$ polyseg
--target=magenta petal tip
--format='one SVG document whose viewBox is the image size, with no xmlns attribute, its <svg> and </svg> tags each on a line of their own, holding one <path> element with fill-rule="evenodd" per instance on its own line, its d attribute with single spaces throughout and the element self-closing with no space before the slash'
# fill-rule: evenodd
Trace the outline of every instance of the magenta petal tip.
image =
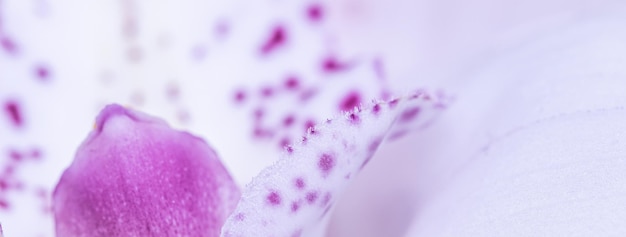
<svg viewBox="0 0 626 237">
<path fill-rule="evenodd" d="M 115 104 L 106 106 L 96 118 L 96 135 L 88 138 L 89 142 L 83 143 L 77 152 L 74 161 L 63 174 L 53 194 L 53 208 L 57 236 L 68 237 L 85 236 L 219 236 L 222 225 L 239 200 L 240 191 L 214 151 L 201 139 L 187 133 L 174 130 L 159 119 Z"/>
</svg>

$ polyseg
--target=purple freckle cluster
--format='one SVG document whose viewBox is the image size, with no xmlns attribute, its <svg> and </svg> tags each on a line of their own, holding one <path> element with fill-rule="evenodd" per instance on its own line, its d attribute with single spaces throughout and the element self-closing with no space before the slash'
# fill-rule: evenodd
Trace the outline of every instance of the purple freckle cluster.
<svg viewBox="0 0 626 237">
<path fill-rule="evenodd" d="M 309 204 L 311 204 L 315 203 L 318 197 L 318 193 L 314 191 L 312 191 L 306 194 L 306 199 Z"/>
<path fill-rule="evenodd" d="M 302 24 L 301 20 L 307 23 L 308 30 L 326 38 L 333 38 L 332 32 L 321 31 L 327 12 L 323 2 L 311 2 L 303 6 L 303 19 L 280 20 L 271 24 L 255 42 L 259 42 L 257 48 L 258 59 L 262 64 L 297 56 L 308 58 L 314 63 L 306 67 L 311 73 L 301 69 L 283 68 L 281 74 L 270 76 L 276 79 L 273 83 L 249 84 L 234 89 L 232 93 L 232 99 L 236 108 L 248 111 L 252 115 L 250 121 L 251 126 L 250 136 L 253 141 L 274 143 L 279 149 L 288 149 L 289 145 L 295 143 L 297 137 L 325 119 L 334 116 L 341 111 L 350 111 L 361 106 L 363 102 L 378 98 L 386 100 L 389 94 L 387 82 L 384 78 L 384 61 L 380 56 L 369 60 L 358 60 L 350 56 L 342 55 L 338 50 L 325 50 L 334 48 L 331 42 L 320 41 L 322 51 L 312 55 L 304 55 L 297 49 L 301 46 L 298 40 L 294 25 Z M 362 65 L 370 67 L 372 76 L 379 79 L 372 83 L 378 84 L 377 92 L 355 90 L 348 87 L 341 90 L 325 90 L 336 85 L 334 80 L 348 80 L 339 75 L 349 74 Z M 310 113 L 307 108 L 317 106 L 318 102 L 326 98 L 335 98 L 328 108 L 328 113 Z M 355 123 L 359 122 L 358 116 L 353 114 L 352 118 Z"/>
<path fill-rule="evenodd" d="M 400 116 L 400 121 L 403 122 L 407 122 L 412 120 L 419 114 L 420 110 L 420 108 L 418 107 L 413 107 L 415 108 L 410 108 L 405 110 Z"/>
<path fill-rule="evenodd" d="M 303 190 L 305 187 L 305 183 L 303 179 L 304 178 L 297 178 L 295 181 L 295 185 L 298 190 Z"/>
<path fill-rule="evenodd" d="M 361 99 L 361 95 L 359 92 L 353 91 L 354 92 L 349 92 L 346 96 L 342 101 L 340 105 L 340 110 L 345 111 L 350 111 L 361 104 L 362 103 Z"/>
<path fill-rule="evenodd" d="M 260 50 L 261 54 L 264 55 L 268 55 L 282 46 L 286 43 L 288 38 L 287 35 L 286 31 L 283 26 L 279 25 L 274 27 L 269 37 L 266 41 L 262 46 Z"/>
<path fill-rule="evenodd" d="M 245 55 L 264 68 L 273 68 L 269 75 L 245 75 L 228 88 L 226 98 L 215 99 L 221 103 L 225 100 L 227 106 L 240 112 L 251 126 L 247 133 L 253 142 L 268 143 L 285 151 L 291 158 L 306 150 L 293 145 L 301 139 L 304 146 L 330 134 L 316 125 L 324 122 L 333 123 L 329 118 L 341 113 L 353 125 L 363 127 L 369 115 L 360 113 L 365 102 L 375 99 L 386 99 L 389 94 L 383 59 L 377 55 L 374 59 L 344 52 L 333 41 L 337 36 L 326 28 L 328 20 L 332 20 L 333 9 L 322 2 L 306 2 L 293 9 L 298 18 L 272 18 L 267 28 L 244 41 L 237 41 L 241 36 L 242 22 L 235 17 L 227 16 L 206 20 L 208 34 L 188 42 L 180 40 L 176 32 L 165 29 L 157 34 L 149 34 L 142 17 L 141 3 L 132 0 L 119 3 L 121 12 L 114 39 L 120 46 L 111 53 L 112 61 L 121 63 L 101 66 L 92 73 L 98 90 L 94 107 L 99 109 L 111 100 L 104 94 L 115 94 L 115 101 L 136 108 L 154 106 L 167 107 L 170 118 L 183 125 L 202 121 L 187 107 L 190 100 L 195 101 L 189 85 L 181 82 L 191 81 L 183 75 L 176 75 L 176 66 L 155 69 L 160 83 L 150 74 L 146 80 L 140 72 L 153 70 L 155 61 L 159 61 L 159 53 L 183 51 L 184 62 L 180 63 L 185 69 L 208 70 L 203 63 L 214 62 L 220 50 L 235 42 Z M 332 203 L 333 191 L 317 187 L 318 180 L 330 181 L 336 176 L 350 178 L 352 173 L 342 171 L 343 165 L 338 149 L 325 149 L 311 157 L 312 174 L 298 174 L 290 177 L 285 189 L 275 188 L 264 191 L 257 200 L 273 210 L 291 211 L 291 215 L 300 215 L 311 206 L 327 211 Z M 21 180 L 18 173 L 24 166 L 41 163 L 53 155 L 50 149 L 31 144 L 9 144 L 6 149 L 0 173 L 0 211 L 11 211 L 15 204 L 9 198 L 15 193 L 25 193 L 39 198 L 42 215 L 49 219 L 52 212 L 49 202 L 51 196 L 50 187 L 40 187 Z M 25 74 L 33 84 L 45 90 L 67 83 L 69 70 L 45 55 L 29 55 L 37 49 L 16 35 L 5 32 L 6 27 L 0 24 L 0 53 L 12 60 L 28 60 Z M 21 94 L 11 98 L 2 98 L 3 117 L 15 134 L 25 133 L 38 122 L 31 113 L 32 106 Z M 361 86 L 360 69 L 368 70 L 377 86 Z M 413 120 L 420 112 L 419 107 L 405 111 L 400 118 L 401 122 Z M 234 216 L 239 222 L 251 217 L 252 213 L 242 212 Z M 371 113 L 379 114 L 385 104 L 374 104 Z M 374 140 L 368 152 L 373 154 L 381 140 Z M 314 42 L 301 40 L 304 31 L 307 37 L 320 37 Z M 132 88 L 124 88 L 121 97 L 119 91 L 130 80 L 134 80 Z M 398 100 L 386 104 L 391 108 L 396 107 Z M 300 236 L 303 230 L 297 229 L 292 236 Z M 292 199 L 288 193 L 297 193 L 299 197 Z M 297 58 L 294 63 L 278 63 Z M 101 132 L 103 126 L 97 126 L 96 131 Z M 50 16 L 54 16 L 55 11 L 49 11 Z M 153 85 L 158 95 L 154 97 Z M 362 165 L 369 161 L 369 155 Z"/>
<path fill-rule="evenodd" d="M 268 194 L 267 199 L 268 203 L 273 206 L 277 206 L 281 204 L 282 200 L 280 194 L 276 191 L 272 191 Z"/>
<path fill-rule="evenodd" d="M 40 207 L 42 215 L 48 215 L 50 212 L 50 208 L 47 199 L 48 192 L 45 188 L 32 186 L 26 183 L 17 175 L 20 169 L 32 163 L 40 163 L 43 156 L 42 151 L 37 148 L 33 148 L 24 150 L 20 150 L 15 148 L 12 148 L 7 151 L 6 156 L 7 160 L 4 162 L 4 166 L 2 170 L 0 170 L 0 211 L 5 210 L 11 210 L 11 200 L 6 198 L 12 193 L 25 194 L 33 195 L 41 201 Z"/>
<path fill-rule="evenodd" d="M 327 154 L 322 154 L 319 159 L 318 166 L 324 176 L 327 176 L 331 171 L 335 165 L 335 158 L 333 155 Z"/>
</svg>

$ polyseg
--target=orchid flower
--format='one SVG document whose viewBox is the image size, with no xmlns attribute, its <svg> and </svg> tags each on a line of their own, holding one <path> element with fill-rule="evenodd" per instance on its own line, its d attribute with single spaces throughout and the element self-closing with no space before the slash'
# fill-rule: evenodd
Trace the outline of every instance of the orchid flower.
<svg viewBox="0 0 626 237">
<path fill-rule="evenodd" d="M 0 147 L 6 154 L 0 161 L 0 222 L 6 236 L 100 236 L 104 235 L 261 236 L 621 236 L 626 234 L 625 144 L 626 64 L 626 6 L 618 1 L 492 1 L 374 1 L 352 0 L 328 1 L 203 1 L 151 2 L 135 0 L 84 3 L 0 0 Z"/>
</svg>

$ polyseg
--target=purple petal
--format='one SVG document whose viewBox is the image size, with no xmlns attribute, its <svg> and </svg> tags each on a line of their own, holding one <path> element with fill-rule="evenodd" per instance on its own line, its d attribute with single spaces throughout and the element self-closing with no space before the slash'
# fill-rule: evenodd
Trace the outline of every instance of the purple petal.
<svg viewBox="0 0 626 237">
<path fill-rule="evenodd" d="M 320 126 L 313 127 L 297 146 L 287 148 L 282 158 L 272 166 L 264 170 L 247 186 L 237 207 L 224 226 L 221 236 L 298 236 L 311 230 L 331 208 L 333 203 L 352 179 L 368 162 L 382 142 L 387 139 L 394 139 L 415 129 L 419 129 L 429 124 L 444 106 L 443 98 L 434 98 L 424 93 L 419 93 L 410 97 L 392 100 L 386 103 L 376 103 L 364 108 L 358 108 L 342 117 L 328 121 Z"/>
<path fill-rule="evenodd" d="M 240 195 L 237 187 L 213 150 L 201 139 L 187 133 L 173 130 L 162 121 L 139 112 L 126 109 L 118 105 L 108 105 L 98 116 L 95 129 L 80 147 L 72 164 L 64 173 L 53 194 L 53 205 L 57 236 L 69 237 L 74 236 L 217 236 L 225 219 L 232 211 Z"/>
</svg>

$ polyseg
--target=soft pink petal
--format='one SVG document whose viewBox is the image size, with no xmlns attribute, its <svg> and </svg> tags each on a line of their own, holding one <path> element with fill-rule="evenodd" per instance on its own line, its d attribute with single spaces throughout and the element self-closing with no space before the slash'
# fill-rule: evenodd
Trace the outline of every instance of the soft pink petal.
<svg viewBox="0 0 626 237">
<path fill-rule="evenodd" d="M 300 144 L 287 148 L 282 158 L 272 166 L 264 170 L 247 186 L 237 207 L 222 230 L 222 236 L 298 236 L 311 230 L 330 209 L 335 200 L 340 196 L 341 192 L 367 163 L 385 139 L 395 139 L 413 130 L 422 128 L 430 123 L 433 119 L 445 107 L 444 99 L 420 92 L 410 97 L 395 99 L 385 103 L 375 103 L 348 113 L 343 116 L 310 129 Z"/>
<path fill-rule="evenodd" d="M 172 130 L 162 121 L 144 114 L 115 105 L 109 105 L 98 116 L 94 130 L 78 150 L 73 163 L 64 173 L 53 194 L 53 204 L 57 236 L 69 237 L 76 236 L 218 236 L 221 226 L 234 207 L 239 196 L 239 190 L 213 150 L 201 139 L 188 133 Z"/>
</svg>

